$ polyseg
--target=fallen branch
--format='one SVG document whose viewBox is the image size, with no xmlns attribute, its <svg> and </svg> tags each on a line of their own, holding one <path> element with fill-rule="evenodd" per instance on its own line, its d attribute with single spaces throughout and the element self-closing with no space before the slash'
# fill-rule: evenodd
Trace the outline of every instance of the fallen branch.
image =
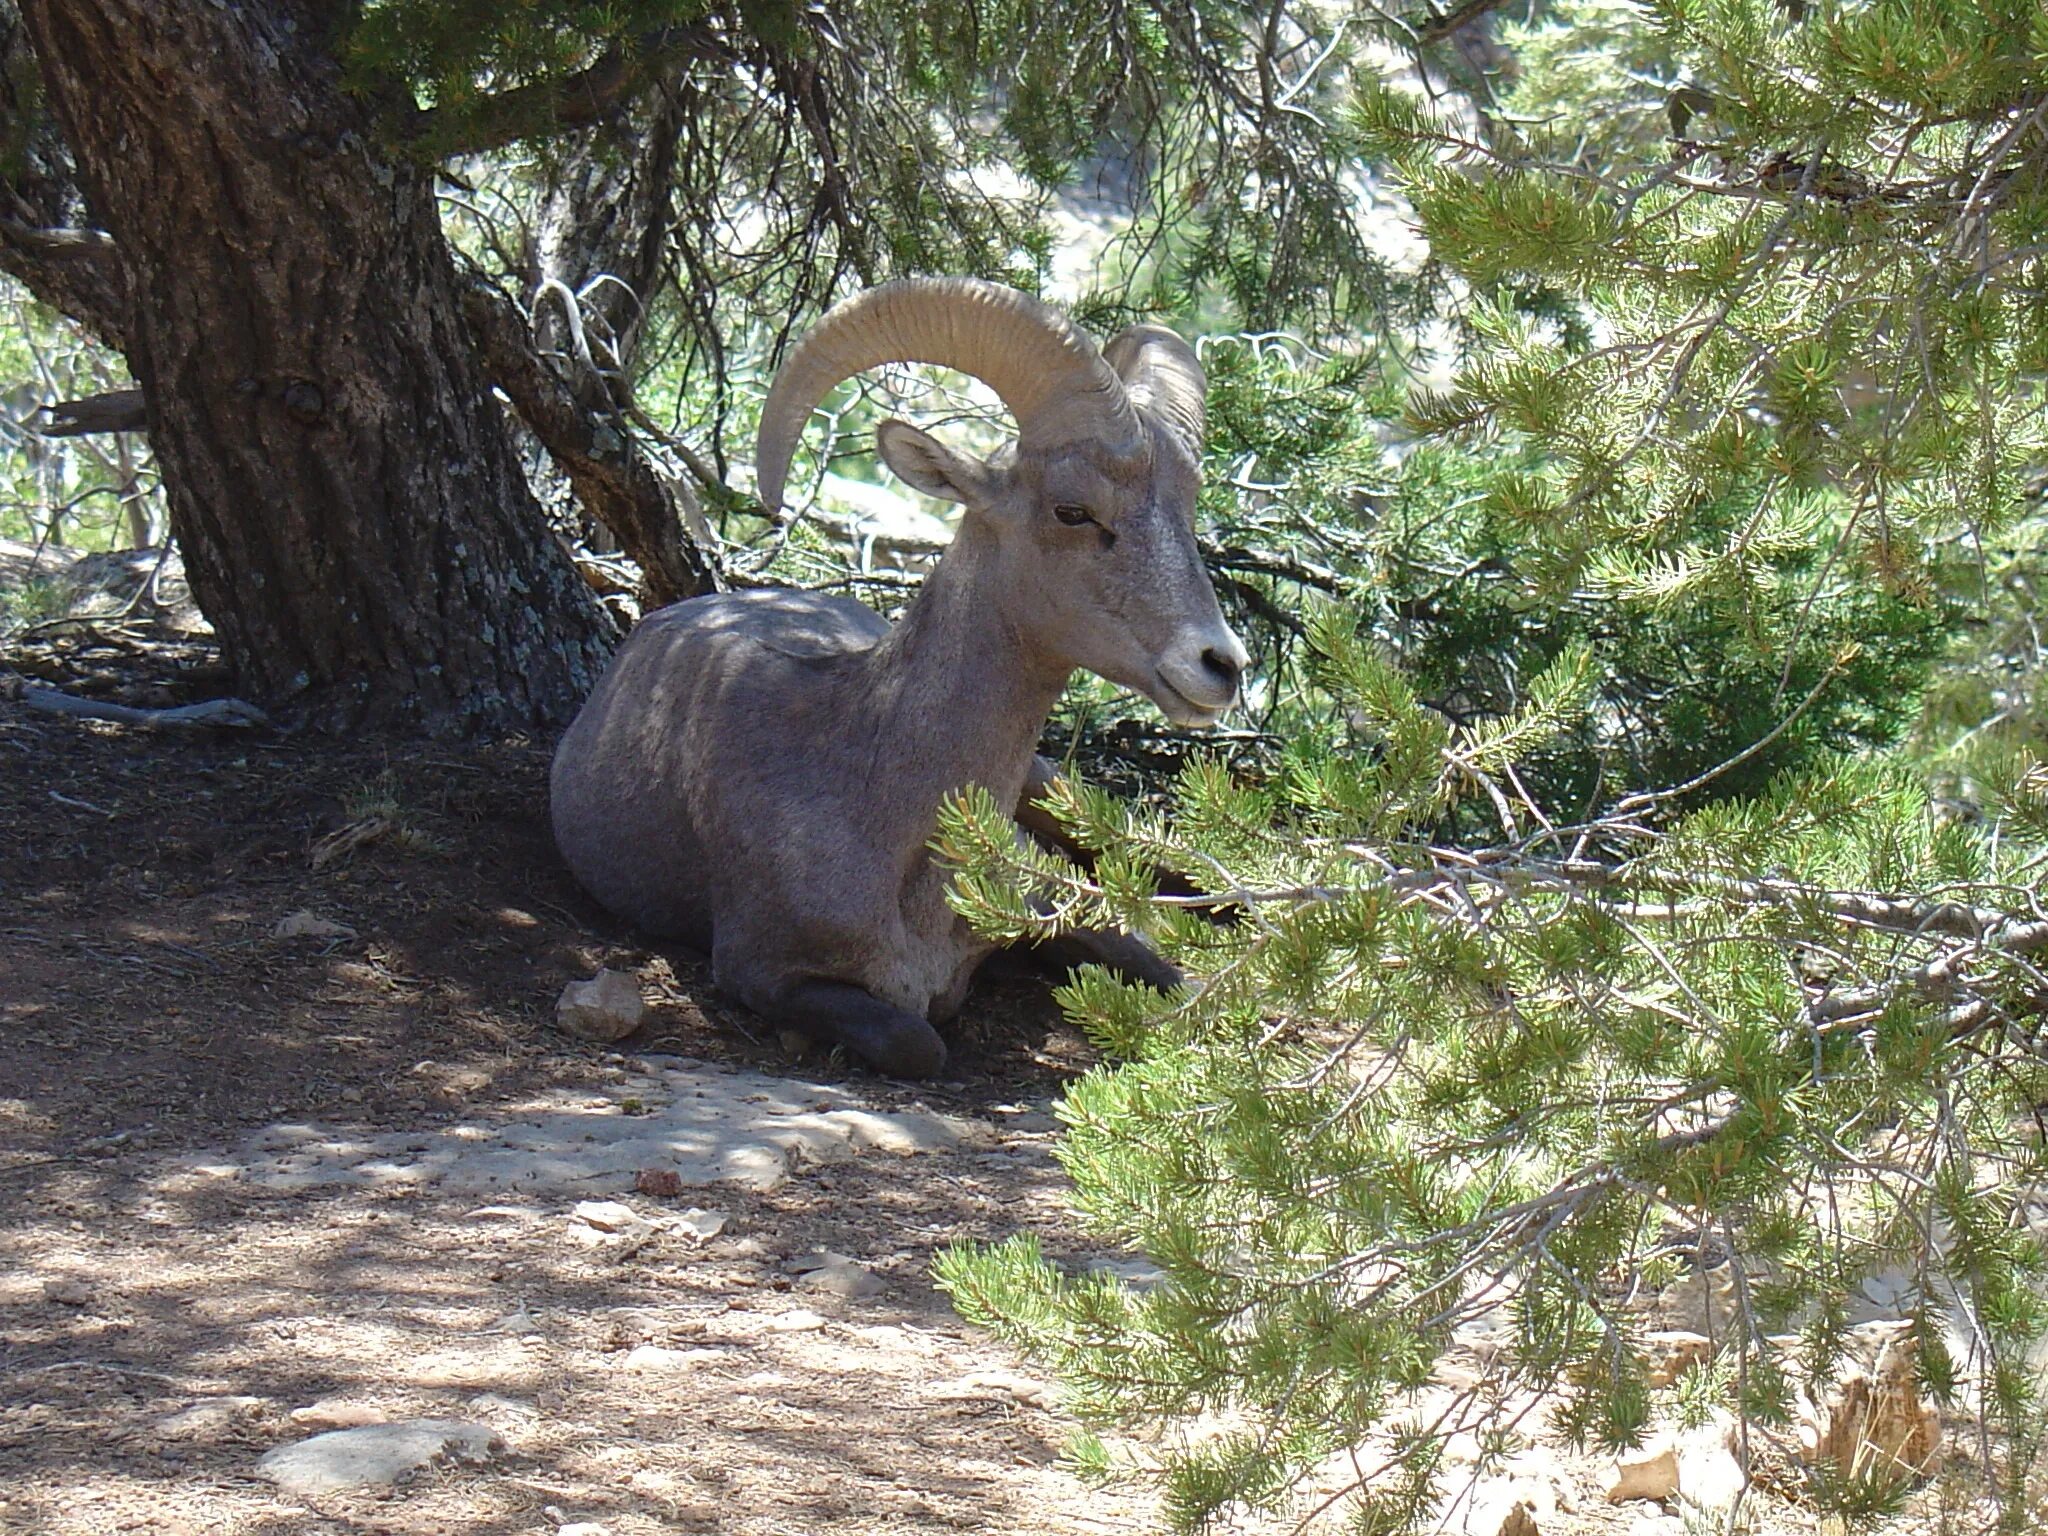
<svg viewBox="0 0 2048 1536">
<path fill-rule="evenodd" d="M 227 728 L 266 727 L 271 723 L 264 711 L 238 698 L 215 699 L 192 705 L 151 709 L 94 701 L 40 685 L 22 684 L 11 694 L 31 710 L 69 718 L 102 720 L 154 729 Z M 10 696 L 8 691 L 0 691 L 0 697 Z"/>
</svg>

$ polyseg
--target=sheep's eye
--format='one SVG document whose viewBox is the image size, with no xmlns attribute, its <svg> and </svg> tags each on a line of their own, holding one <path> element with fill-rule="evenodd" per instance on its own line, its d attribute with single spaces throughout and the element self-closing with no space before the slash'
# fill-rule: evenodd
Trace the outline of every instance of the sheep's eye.
<svg viewBox="0 0 2048 1536">
<path fill-rule="evenodd" d="M 1055 517 L 1064 525 L 1078 527 L 1096 520 L 1086 507 L 1076 504 L 1057 504 L 1053 509 Z"/>
</svg>

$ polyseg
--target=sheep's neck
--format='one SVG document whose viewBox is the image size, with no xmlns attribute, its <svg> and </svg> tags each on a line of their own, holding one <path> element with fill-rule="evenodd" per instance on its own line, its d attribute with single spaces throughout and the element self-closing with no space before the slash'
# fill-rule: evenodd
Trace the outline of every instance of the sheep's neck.
<svg viewBox="0 0 2048 1536">
<path fill-rule="evenodd" d="M 935 812 L 940 800 L 969 784 L 980 784 L 1008 805 L 1022 791 L 1038 738 L 1071 669 L 1034 652 L 1006 614 L 1004 594 L 995 589 L 993 536 L 969 520 L 893 632 L 870 653 L 866 678 L 880 739 L 911 750 L 898 761 L 918 802 Z"/>
</svg>

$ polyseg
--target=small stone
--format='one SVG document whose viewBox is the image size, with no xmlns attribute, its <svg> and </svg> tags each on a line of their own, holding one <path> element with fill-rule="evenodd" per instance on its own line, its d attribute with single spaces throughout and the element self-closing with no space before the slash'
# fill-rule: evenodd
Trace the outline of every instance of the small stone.
<svg viewBox="0 0 2048 1536">
<path fill-rule="evenodd" d="M 675 1225 L 679 1230 L 700 1242 L 707 1242 L 720 1235 L 724 1231 L 730 1220 L 728 1213 L 692 1207 L 683 1212 L 676 1218 Z"/>
<path fill-rule="evenodd" d="M 833 1256 L 835 1261 L 804 1271 L 796 1281 L 797 1288 L 852 1299 L 866 1299 L 887 1290 L 887 1282 L 864 1266 L 842 1256 Z"/>
<path fill-rule="evenodd" d="M 1677 1448 L 1667 1439 L 1657 1439 L 1638 1449 L 1623 1452 L 1611 1462 L 1602 1480 L 1602 1489 L 1608 1502 L 1617 1503 L 1629 1500 L 1663 1501 L 1678 1491 L 1679 1479 Z"/>
<path fill-rule="evenodd" d="M 91 1304 L 95 1294 L 93 1288 L 83 1281 L 69 1278 L 52 1278 L 44 1281 L 41 1288 L 43 1296 L 48 1300 L 62 1305 L 82 1308 Z"/>
<path fill-rule="evenodd" d="M 388 1415 L 371 1405 L 330 1398 L 292 1410 L 290 1416 L 294 1423 L 311 1430 L 331 1430 L 355 1428 L 385 1422 Z"/>
<path fill-rule="evenodd" d="M 645 1002 L 635 978 L 606 967 L 591 978 L 567 983 L 556 1004 L 556 1023 L 568 1033 L 593 1041 L 610 1042 L 625 1038 L 640 1027 L 645 1015 Z"/>
<path fill-rule="evenodd" d="M 484 1463 L 504 1454 L 504 1442 L 485 1426 L 459 1420 L 417 1419 L 331 1431 L 294 1444 L 274 1448 L 257 1461 L 256 1473 L 294 1495 L 316 1495 L 358 1488 L 396 1485 L 415 1471 L 442 1461 Z"/>
<path fill-rule="evenodd" d="M 768 1330 L 774 1332 L 797 1332 L 816 1331 L 826 1327 L 827 1319 L 814 1311 L 806 1309 L 795 1309 L 769 1317 L 766 1326 Z"/>
<path fill-rule="evenodd" d="M 640 1168 L 635 1177 L 634 1192 L 654 1198 L 674 1198 L 681 1193 L 683 1185 L 679 1175 L 671 1168 Z"/>
<path fill-rule="evenodd" d="M 1686 1371 L 1710 1362 L 1714 1352 L 1713 1342 L 1705 1335 L 1683 1329 L 1652 1330 L 1644 1335 L 1645 1380 L 1653 1388 L 1669 1387 Z"/>
<path fill-rule="evenodd" d="M 629 1207 L 619 1202 L 611 1201 L 581 1201 L 575 1207 L 573 1213 L 575 1219 L 600 1232 L 615 1234 L 622 1233 L 637 1236 L 645 1235 L 653 1230 L 652 1224 Z"/>
<path fill-rule="evenodd" d="M 601 1524 L 590 1522 L 574 1522 L 562 1525 L 556 1531 L 554 1536 L 611 1536 L 609 1529 Z"/>
<path fill-rule="evenodd" d="M 356 930 L 346 925 L 316 915 L 309 911 L 302 910 L 291 913 L 280 919 L 272 929 L 271 936 L 273 940 L 286 940 L 302 938 L 324 941 L 344 940 L 356 937 Z"/>
</svg>

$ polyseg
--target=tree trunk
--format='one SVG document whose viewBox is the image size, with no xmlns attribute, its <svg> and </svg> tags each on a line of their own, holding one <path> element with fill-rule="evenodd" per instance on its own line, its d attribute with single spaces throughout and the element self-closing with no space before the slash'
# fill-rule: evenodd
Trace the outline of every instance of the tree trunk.
<svg viewBox="0 0 2048 1536">
<path fill-rule="evenodd" d="M 128 278 L 125 354 L 147 401 L 150 433 L 196 598 L 218 632 L 242 693 L 332 725 L 410 725 L 441 733 L 548 725 L 570 717 L 604 662 L 608 626 L 534 506 L 498 410 L 474 362 L 428 171 L 384 152 L 369 105 L 342 90 L 331 35 L 349 7 L 317 0 L 226 6 L 204 0 L 23 0 L 47 91 L 97 213 L 114 237 Z"/>
</svg>

